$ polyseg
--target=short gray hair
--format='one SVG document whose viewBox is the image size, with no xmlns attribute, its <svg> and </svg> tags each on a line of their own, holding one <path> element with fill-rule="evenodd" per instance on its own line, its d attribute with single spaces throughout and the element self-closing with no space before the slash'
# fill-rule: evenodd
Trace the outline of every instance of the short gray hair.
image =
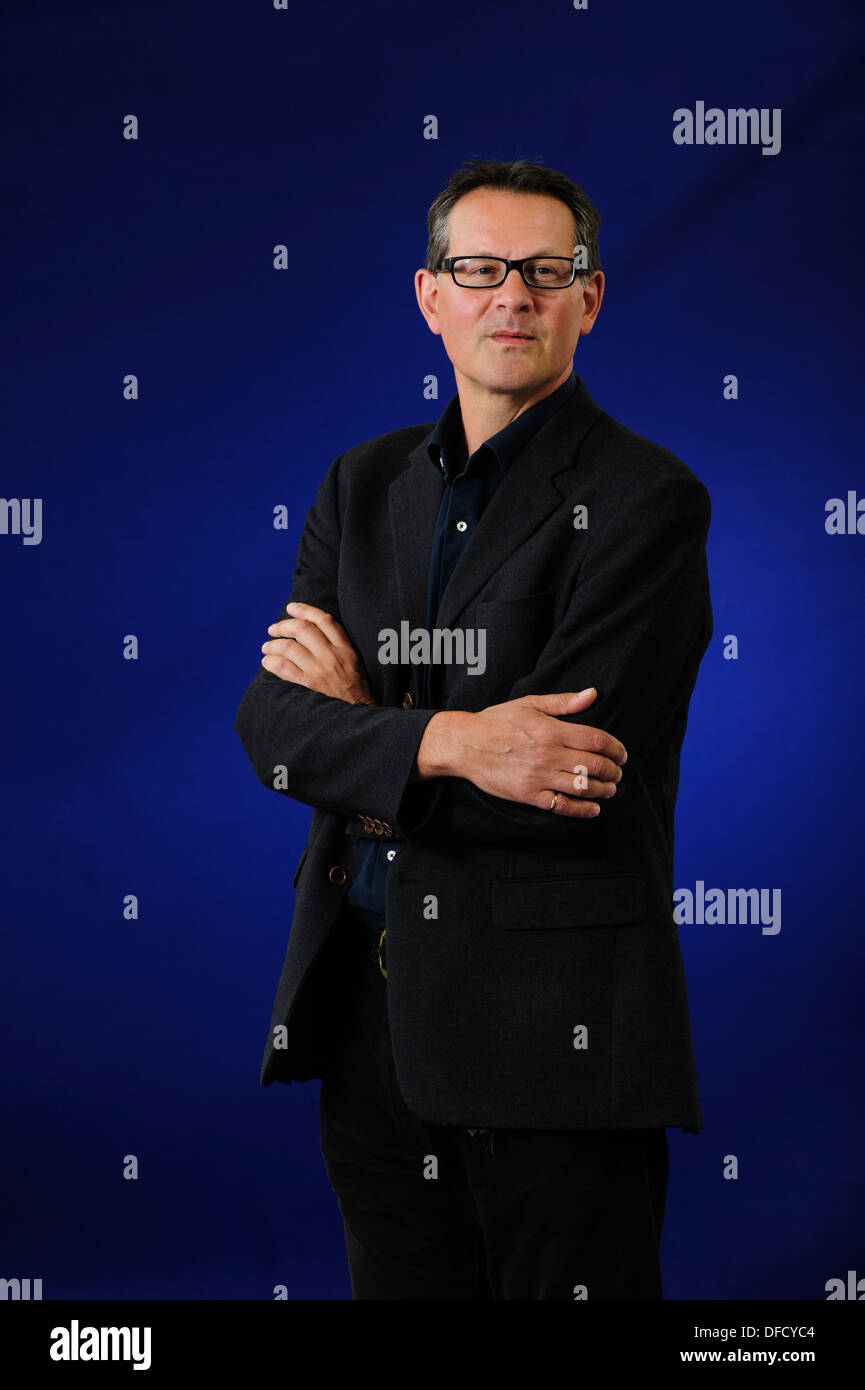
<svg viewBox="0 0 865 1390">
<path fill-rule="evenodd" d="M 426 219 L 429 235 L 425 267 L 434 273 L 447 255 L 450 237 L 450 213 L 457 201 L 475 188 L 488 188 L 519 193 L 536 193 L 556 197 L 567 206 L 573 216 L 575 245 L 586 246 L 587 266 L 580 278 L 585 287 L 588 275 L 602 269 L 597 235 L 601 222 L 600 214 L 581 187 L 564 174 L 546 167 L 535 160 L 525 159 L 506 162 L 469 158 L 453 176 L 431 205 Z"/>
</svg>

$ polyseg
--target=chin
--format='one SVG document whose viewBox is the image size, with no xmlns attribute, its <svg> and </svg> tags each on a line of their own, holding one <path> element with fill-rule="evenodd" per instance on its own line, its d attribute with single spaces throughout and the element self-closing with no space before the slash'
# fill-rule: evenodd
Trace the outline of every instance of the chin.
<svg viewBox="0 0 865 1390">
<path fill-rule="evenodd" d="M 525 364 L 514 363 L 509 371 L 506 364 L 503 370 L 489 374 L 487 379 L 488 389 L 495 391 L 508 392 L 532 390 L 542 385 L 548 378 L 549 374 L 537 368 L 530 368 Z"/>
</svg>

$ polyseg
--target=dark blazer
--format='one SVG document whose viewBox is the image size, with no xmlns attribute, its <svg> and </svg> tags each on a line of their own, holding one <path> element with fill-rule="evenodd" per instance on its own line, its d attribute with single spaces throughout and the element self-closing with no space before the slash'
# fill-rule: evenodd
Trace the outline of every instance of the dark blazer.
<svg viewBox="0 0 865 1390">
<path fill-rule="evenodd" d="M 486 629 L 486 671 L 444 664 L 431 668 L 430 708 L 416 709 L 419 667 L 378 664 L 381 628 L 424 627 L 431 540 L 445 482 L 424 448 L 431 424 L 399 429 L 351 448 L 331 464 L 305 521 L 290 598 L 323 608 L 339 619 L 361 657 L 380 708 L 348 704 L 258 670 L 237 710 L 236 729 L 262 784 L 314 808 L 306 847 L 297 868 L 294 914 L 262 1065 L 262 1085 L 322 1076 L 344 1006 L 344 938 L 335 927 L 347 890 L 357 835 L 396 837 L 403 842 L 387 874 L 387 1009 L 398 1081 L 407 1105 L 422 1121 L 481 1127 L 589 1128 L 702 1125 L 680 948 L 672 913 L 674 808 L 689 700 L 713 628 L 705 549 L 710 513 L 708 490 L 681 460 L 603 413 L 579 378 L 574 394 L 517 455 L 446 585 L 436 626 Z M 524 695 L 580 690 L 597 686 L 596 702 L 568 721 L 602 727 L 624 742 L 629 755 L 617 793 L 593 820 L 577 820 L 490 796 L 464 779 L 409 780 L 424 728 L 437 709 L 477 710 Z M 574 527 L 577 506 L 588 509 L 585 529 Z"/>
</svg>

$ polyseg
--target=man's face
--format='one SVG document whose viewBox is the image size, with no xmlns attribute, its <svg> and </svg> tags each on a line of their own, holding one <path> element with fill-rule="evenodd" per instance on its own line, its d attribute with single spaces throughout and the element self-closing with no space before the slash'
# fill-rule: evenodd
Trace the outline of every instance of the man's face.
<svg viewBox="0 0 865 1390">
<path fill-rule="evenodd" d="M 566 289 L 528 288 L 517 270 L 511 270 L 503 284 L 486 290 L 457 286 L 448 272 L 417 271 L 415 281 L 418 303 L 431 331 L 441 335 L 460 390 L 469 382 L 475 389 L 528 397 L 544 387 L 551 390 L 571 373 L 578 337 L 591 331 L 603 294 L 603 273 L 595 272 L 584 288 L 579 277 Z M 481 188 L 464 195 L 451 210 L 449 256 L 492 255 L 510 259 L 539 255 L 575 256 L 573 218 L 567 206 L 556 197 Z"/>
</svg>

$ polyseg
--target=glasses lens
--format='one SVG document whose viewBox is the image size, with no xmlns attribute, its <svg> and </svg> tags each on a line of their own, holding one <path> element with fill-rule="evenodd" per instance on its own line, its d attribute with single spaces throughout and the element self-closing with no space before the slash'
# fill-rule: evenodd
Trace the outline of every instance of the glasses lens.
<svg viewBox="0 0 865 1390">
<path fill-rule="evenodd" d="M 526 278 L 532 286 L 547 287 L 564 287 L 572 283 L 574 276 L 573 262 L 566 258 L 550 257 L 542 258 L 527 262 L 524 268 Z"/>
<path fill-rule="evenodd" d="M 453 275 L 457 284 L 468 286 L 480 286 L 495 285 L 503 280 L 507 264 L 501 259 L 485 257 L 464 257 L 453 262 Z"/>
</svg>

